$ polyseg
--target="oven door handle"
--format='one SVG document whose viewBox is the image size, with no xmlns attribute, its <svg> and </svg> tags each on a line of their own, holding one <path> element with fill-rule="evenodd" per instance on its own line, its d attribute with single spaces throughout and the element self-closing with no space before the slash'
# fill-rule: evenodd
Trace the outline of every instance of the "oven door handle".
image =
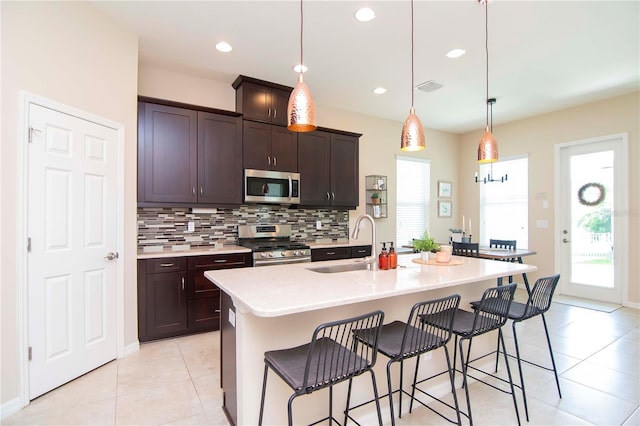
<svg viewBox="0 0 640 426">
<path fill-rule="evenodd" d="M 274 260 L 273 259 L 269 260 L 262 260 L 256 259 L 254 262 L 254 266 L 258 267 L 259 266 L 272 266 L 288 264 L 297 263 L 311 263 L 311 258 L 309 257 L 297 258 L 286 258 Z"/>
</svg>

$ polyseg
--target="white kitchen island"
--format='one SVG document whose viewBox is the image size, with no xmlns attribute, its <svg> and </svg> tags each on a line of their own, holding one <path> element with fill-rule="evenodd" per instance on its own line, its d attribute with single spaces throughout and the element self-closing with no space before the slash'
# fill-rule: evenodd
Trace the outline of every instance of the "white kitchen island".
<svg viewBox="0 0 640 426">
<path fill-rule="evenodd" d="M 379 271 L 361 270 L 333 273 L 319 273 L 313 269 L 355 263 L 352 259 L 347 260 L 225 270 L 207 271 L 204 275 L 222 290 L 221 337 L 222 386 L 225 396 L 224 407 L 230 419 L 238 425 L 256 425 L 258 420 L 265 351 L 295 346 L 309 342 L 316 325 L 381 309 L 385 312 L 385 324 L 397 319 L 406 320 L 412 304 L 456 293 L 462 295 L 461 308 L 468 309 L 468 303 L 479 298 L 485 289 L 496 284 L 496 279 L 536 271 L 536 267 L 531 265 L 472 258 L 452 257 L 463 260 L 463 265 L 451 266 L 423 265 L 412 262 L 420 255 L 399 255 L 399 269 Z M 286 425 L 286 403 L 292 392 L 272 371 L 268 378 L 264 425 Z M 296 399 L 293 405 L 295 424 L 307 424 L 325 416 L 328 408 L 328 392 L 322 391 Z M 368 377 L 354 379 L 353 405 L 372 398 L 371 383 Z M 385 357 L 379 356 L 375 369 L 380 395 L 386 394 Z M 432 361 L 421 362 L 421 371 L 443 371 L 447 364 L 436 354 Z M 334 388 L 334 413 L 341 413 L 345 399 L 346 386 L 339 385 Z M 486 338 L 474 344 L 474 350 L 487 352 L 495 347 L 495 339 Z M 353 412 L 356 417 L 375 419 L 375 407 L 371 404 Z M 385 423 L 389 422 L 388 411 L 382 411 Z"/>
</svg>

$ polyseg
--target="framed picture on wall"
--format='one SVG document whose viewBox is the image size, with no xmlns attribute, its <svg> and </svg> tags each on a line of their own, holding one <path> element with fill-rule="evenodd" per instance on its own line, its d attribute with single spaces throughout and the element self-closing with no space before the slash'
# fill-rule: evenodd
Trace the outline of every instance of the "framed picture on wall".
<svg viewBox="0 0 640 426">
<path fill-rule="evenodd" d="M 451 201 L 438 201 L 438 217 L 451 217 L 452 215 L 452 205 Z"/>
<path fill-rule="evenodd" d="M 438 181 L 438 197 L 441 198 L 451 198 L 452 192 L 452 183 L 448 181 Z"/>
</svg>

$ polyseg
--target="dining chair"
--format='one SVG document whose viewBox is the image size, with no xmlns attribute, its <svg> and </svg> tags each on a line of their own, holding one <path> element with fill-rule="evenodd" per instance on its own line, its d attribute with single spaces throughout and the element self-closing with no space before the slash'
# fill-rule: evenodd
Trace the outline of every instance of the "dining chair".
<svg viewBox="0 0 640 426">
<path fill-rule="evenodd" d="M 402 418 L 402 400 L 403 394 L 411 397 L 409 412 L 411 413 L 414 400 L 445 419 L 452 423 L 461 424 L 460 412 L 454 384 L 454 375 L 447 345 L 451 338 L 454 315 L 459 307 L 460 296 L 456 294 L 446 297 L 417 303 L 411 308 L 407 322 L 397 320 L 382 326 L 378 343 L 378 351 L 390 359 L 387 364 L 387 378 L 388 394 L 391 419 L 391 424 L 395 425 L 393 394 L 399 392 L 399 400 L 398 417 Z M 454 407 L 426 391 L 416 387 L 417 384 L 438 377 L 442 373 L 426 378 L 417 383 L 420 356 L 425 353 L 437 350 L 443 349 L 447 363 L 449 379 L 454 402 Z M 416 390 L 436 401 L 454 410 L 456 414 L 455 422 L 414 396 Z M 411 358 L 416 358 L 416 362 L 412 390 L 410 394 L 403 389 L 403 373 L 404 361 Z M 392 391 L 391 368 L 392 364 L 400 362 L 399 389 Z M 373 342 L 369 341 L 372 334 L 367 330 L 355 330 L 355 334 L 358 339 L 365 344 L 371 346 Z M 423 321 L 422 318 L 429 315 L 436 315 L 441 319 L 441 323 L 437 325 Z M 348 406 L 345 413 L 348 414 Z"/>
<path fill-rule="evenodd" d="M 331 425 L 333 421 L 340 424 L 333 416 L 333 386 L 348 379 L 350 389 L 352 379 L 366 372 L 370 372 L 379 423 L 382 426 L 382 420 L 375 376 L 373 369 L 376 360 L 379 336 L 385 313 L 379 310 L 367 314 L 319 325 L 313 333 L 310 342 L 296 347 L 265 352 L 264 357 L 265 366 L 264 371 L 259 419 L 258 424 L 262 425 L 265 401 L 268 369 L 272 370 L 294 391 L 288 401 L 288 425 L 293 426 L 292 402 L 299 396 L 311 393 L 329 387 L 329 415 L 315 423 L 319 423 L 328 420 Z M 370 344 L 361 344 L 354 334 L 355 329 L 360 331 Z M 349 394 L 347 400 L 347 408 L 349 403 Z"/>
<path fill-rule="evenodd" d="M 489 247 L 494 248 L 510 250 L 516 250 L 516 246 L 517 240 L 508 240 L 494 239 L 490 239 Z M 504 261 L 513 262 L 517 261 L 517 258 L 512 258 L 504 259 Z M 511 274 L 508 278 L 508 282 L 511 283 L 513 282 L 513 277 Z M 528 290 L 528 285 L 527 288 Z"/>
<path fill-rule="evenodd" d="M 452 242 L 453 248 L 452 253 L 453 255 L 477 257 L 479 256 L 479 243 L 474 243 Z"/>
<path fill-rule="evenodd" d="M 494 239 L 490 239 L 489 247 L 492 248 L 498 248 L 512 250 L 516 250 L 516 246 L 517 240 L 506 240 Z"/>
</svg>

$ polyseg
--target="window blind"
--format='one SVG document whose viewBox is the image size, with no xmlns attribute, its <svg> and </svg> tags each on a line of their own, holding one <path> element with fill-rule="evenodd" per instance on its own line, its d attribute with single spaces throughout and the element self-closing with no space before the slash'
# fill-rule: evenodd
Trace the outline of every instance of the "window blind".
<svg viewBox="0 0 640 426">
<path fill-rule="evenodd" d="M 429 219 L 428 215 L 430 198 L 430 164 L 428 160 L 402 157 L 397 157 L 396 162 L 397 177 L 396 202 L 396 244 L 399 246 L 411 243 L 413 238 L 419 238 L 429 226 Z"/>
</svg>

